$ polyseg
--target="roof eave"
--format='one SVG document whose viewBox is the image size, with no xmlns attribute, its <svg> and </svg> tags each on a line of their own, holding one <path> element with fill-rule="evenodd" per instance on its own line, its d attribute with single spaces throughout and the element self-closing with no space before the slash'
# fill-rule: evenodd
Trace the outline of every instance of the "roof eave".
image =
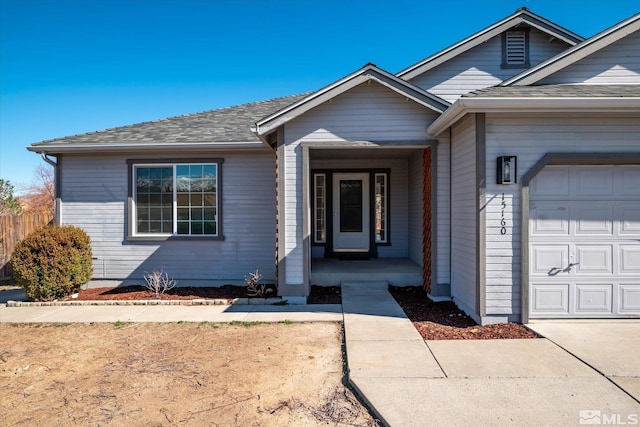
<svg viewBox="0 0 640 427">
<path fill-rule="evenodd" d="M 162 143 L 158 144 L 136 143 L 100 144 L 90 143 L 59 143 L 36 144 L 26 147 L 28 151 L 39 153 L 45 152 L 50 154 L 67 153 L 115 152 L 150 151 L 171 151 L 188 149 L 199 150 L 222 149 L 233 150 L 264 149 L 266 144 L 262 141 L 230 142 L 224 142 L 220 142 L 190 143 Z"/>
<path fill-rule="evenodd" d="M 461 98 L 448 110 L 431 124 L 427 129 L 427 134 L 431 136 L 437 136 L 453 125 L 465 115 L 469 113 L 483 112 L 488 113 L 513 112 L 623 112 L 640 112 L 640 97 L 552 97 L 538 98 L 516 97 L 485 97 L 481 98 Z"/>
</svg>

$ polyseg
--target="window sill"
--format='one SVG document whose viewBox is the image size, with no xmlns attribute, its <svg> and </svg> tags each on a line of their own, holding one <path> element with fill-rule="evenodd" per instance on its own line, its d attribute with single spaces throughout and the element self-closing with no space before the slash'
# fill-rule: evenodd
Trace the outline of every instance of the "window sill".
<svg viewBox="0 0 640 427">
<path fill-rule="evenodd" d="M 183 235 L 161 236 L 143 236 L 137 235 L 135 236 L 127 236 L 126 241 L 135 242 L 151 242 L 172 241 L 176 240 L 181 241 L 223 241 L 225 240 L 224 236 L 191 236 Z"/>
</svg>

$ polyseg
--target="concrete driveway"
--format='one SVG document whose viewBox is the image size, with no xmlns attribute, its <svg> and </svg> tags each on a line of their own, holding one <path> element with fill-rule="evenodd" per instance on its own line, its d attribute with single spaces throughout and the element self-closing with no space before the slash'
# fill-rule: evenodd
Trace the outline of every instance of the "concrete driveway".
<svg viewBox="0 0 640 427">
<path fill-rule="evenodd" d="M 549 339 L 424 341 L 389 293 L 386 284 L 356 283 L 342 283 L 342 290 L 346 351 L 350 383 L 386 425 L 408 427 L 439 426 L 558 426 L 616 424 L 635 425 L 640 418 L 640 401 L 618 385 L 623 383 L 631 389 L 640 376 L 632 373 L 640 367 L 639 330 L 620 329 L 615 333 L 588 331 L 594 335 L 612 338 L 610 342 L 596 345 L 609 347 L 616 358 L 604 356 L 616 369 L 610 371 L 621 375 L 611 379 Z M 569 328 L 568 337 L 579 334 L 578 330 Z"/>
<path fill-rule="evenodd" d="M 640 320 L 576 321 L 565 320 L 555 321 L 536 321 L 527 325 L 536 332 L 564 349 L 600 373 L 640 402 Z"/>
</svg>

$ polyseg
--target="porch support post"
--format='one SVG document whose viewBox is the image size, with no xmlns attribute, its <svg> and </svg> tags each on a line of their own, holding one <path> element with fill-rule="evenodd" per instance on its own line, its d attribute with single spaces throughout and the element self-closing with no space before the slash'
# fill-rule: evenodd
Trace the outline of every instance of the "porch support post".
<svg viewBox="0 0 640 427">
<path fill-rule="evenodd" d="M 432 170 L 431 166 L 432 158 L 432 148 L 428 147 L 423 150 L 422 166 L 423 174 L 423 189 L 422 193 L 423 203 L 422 239 L 423 259 L 422 265 L 423 281 L 423 287 L 427 293 L 431 293 L 432 271 L 432 233 L 431 229 L 432 219 Z"/>
<path fill-rule="evenodd" d="M 310 254 L 311 248 L 310 242 L 311 216 L 310 208 L 311 204 L 310 195 L 310 152 L 309 147 L 302 146 L 302 194 L 303 198 L 302 202 L 303 216 L 302 232 L 303 248 L 303 284 L 305 295 L 308 296 L 310 291 L 310 280 L 311 258 Z"/>
<path fill-rule="evenodd" d="M 277 138 L 276 157 L 277 168 L 276 169 L 276 189 L 277 211 L 276 236 L 276 272 L 278 291 L 278 295 L 282 295 L 282 291 L 286 290 L 286 262 L 285 255 L 286 251 L 285 242 L 285 211 L 286 207 L 285 202 L 285 192 L 286 184 L 285 163 L 286 155 L 284 141 L 284 133 L 283 129 L 279 129 Z"/>
</svg>

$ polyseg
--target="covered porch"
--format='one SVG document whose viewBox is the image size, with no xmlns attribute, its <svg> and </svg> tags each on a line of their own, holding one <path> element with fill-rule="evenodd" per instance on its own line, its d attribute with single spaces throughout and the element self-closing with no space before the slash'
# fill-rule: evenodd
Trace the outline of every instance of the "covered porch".
<svg viewBox="0 0 640 427">
<path fill-rule="evenodd" d="M 381 258 L 365 260 L 347 260 L 336 258 L 313 258 L 311 264 L 311 272 L 310 279 L 311 285 L 328 286 L 340 286 L 342 282 L 385 282 L 397 286 L 423 286 L 422 267 L 407 258 Z"/>
<path fill-rule="evenodd" d="M 303 185 L 303 198 L 309 202 L 303 212 L 303 223 L 309 225 L 306 251 L 309 269 L 308 285 L 339 286 L 344 282 L 385 282 L 399 286 L 425 286 L 425 261 L 428 265 L 426 274 L 430 274 L 430 250 L 424 247 L 431 245 L 430 233 L 425 237 L 425 228 L 430 228 L 431 199 L 430 192 L 431 155 L 430 142 L 401 142 L 393 141 L 381 143 L 303 143 L 303 155 L 308 185 Z"/>
</svg>

